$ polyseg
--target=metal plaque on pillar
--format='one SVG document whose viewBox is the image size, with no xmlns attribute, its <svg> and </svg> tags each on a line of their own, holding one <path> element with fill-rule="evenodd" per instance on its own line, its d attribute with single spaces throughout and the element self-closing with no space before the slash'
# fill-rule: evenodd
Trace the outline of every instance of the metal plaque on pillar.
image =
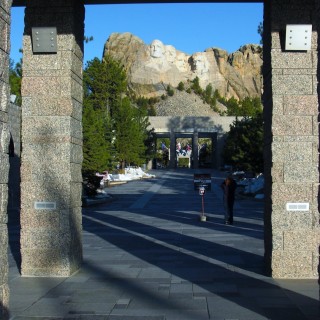
<svg viewBox="0 0 320 320">
<path fill-rule="evenodd" d="M 312 29 L 312 25 L 287 25 L 286 28 L 286 37 L 285 48 L 286 50 L 295 51 L 303 51 L 310 50 L 311 48 Z"/>
<path fill-rule="evenodd" d="M 32 43 L 33 53 L 57 53 L 57 31 L 56 27 L 33 27 L 32 30 Z"/>
</svg>

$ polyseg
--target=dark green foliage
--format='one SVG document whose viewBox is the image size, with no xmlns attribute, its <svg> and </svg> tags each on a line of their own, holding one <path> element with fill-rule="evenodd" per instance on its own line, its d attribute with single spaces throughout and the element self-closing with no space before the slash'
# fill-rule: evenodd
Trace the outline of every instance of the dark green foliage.
<svg viewBox="0 0 320 320">
<path fill-rule="evenodd" d="M 153 127 L 152 129 L 146 130 L 145 140 L 144 142 L 146 147 L 145 152 L 145 156 L 146 162 L 147 162 L 154 158 L 156 153 L 155 146 L 155 141 L 156 139 L 154 129 Z"/>
<path fill-rule="evenodd" d="M 257 97 L 253 98 L 247 97 L 239 101 L 233 97 L 229 99 L 222 97 L 217 89 L 213 90 L 212 84 L 207 84 L 205 91 L 200 87 L 199 78 L 197 77 L 192 81 L 191 88 L 186 89 L 186 92 L 191 93 L 191 89 L 204 101 L 202 102 L 209 104 L 212 109 L 217 112 L 222 116 L 226 115 L 229 116 L 254 116 L 262 111 L 262 106 L 260 98 Z M 217 101 L 226 106 L 228 111 L 222 112 L 218 109 L 217 105 Z"/>
<path fill-rule="evenodd" d="M 190 82 L 192 82 L 191 87 L 192 90 L 197 94 L 201 96 L 201 95 L 203 91 L 200 85 L 199 78 L 197 77 Z"/>
<path fill-rule="evenodd" d="M 87 196 L 94 196 L 97 194 L 97 190 L 100 186 L 101 177 L 99 177 L 93 174 L 85 173 L 83 175 L 83 187 L 84 195 Z"/>
<path fill-rule="evenodd" d="M 178 161 L 178 167 L 189 167 L 189 158 L 179 158 Z"/>
<path fill-rule="evenodd" d="M 238 116 L 242 115 L 239 107 L 238 100 L 237 100 L 233 97 L 232 97 L 228 100 L 226 100 L 225 104 L 227 108 L 227 115 L 230 116 Z"/>
<path fill-rule="evenodd" d="M 161 166 L 167 167 L 167 166 L 169 162 L 169 156 L 170 142 L 170 138 L 163 138 L 160 140 L 159 138 L 156 142 L 156 152 L 155 156 L 157 163 L 163 165 Z M 162 142 L 166 147 L 167 148 L 162 148 Z"/>
<path fill-rule="evenodd" d="M 169 96 L 173 96 L 174 94 L 174 90 L 170 87 L 172 86 L 168 85 L 166 90 L 168 95 Z"/>
<path fill-rule="evenodd" d="M 97 57 L 87 63 L 83 77 L 84 90 L 83 109 L 83 135 L 84 139 L 83 154 L 84 158 L 83 163 L 83 171 L 84 175 L 92 174 L 106 170 L 110 170 L 113 168 L 115 156 L 115 150 L 112 144 L 113 133 L 112 132 L 113 128 L 112 115 L 115 111 L 118 105 L 122 93 L 126 88 L 126 75 L 121 66 L 109 57 L 104 61 L 100 61 Z"/>
<path fill-rule="evenodd" d="M 106 138 L 108 125 L 107 111 L 99 108 L 94 109 L 92 105 L 84 100 L 83 115 L 83 172 L 86 174 L 94 174 L 97 172 L 101 172 L 105 170 L 110 169 L 111 159 L 111 143 Z"/>
<path fill-rule="evenodd" d="M 212 95 L 213 89 L 211 84 L 208 84 L 206 87 L 205 92 L 204 90 L 203 95 L 204 101 L 208 104 L 210 104 L 211 99 Z"/>
<path fill-rule="evenodd" d="M 200 147 L 199 152 L 199 166 L 202 167 L 206 167 L 211 164 L 212 159 L 211 158 L 213 145 L 212 147 L 212 140 L 208 138 L 199 138 L 198 142 Z"/>
<path fill-rule="evenodd" d="M 261 36 L 260 43 L 261 44 L 263 44 L 263 24 L 261 21 L 258 26 L 258 27 L 257 31 L 260 36 Z"/>
<path fill-rule="evenodd" d="M 221 96 L 217 88 L 214 92 L 213 97 L 218 100 L 219 98 L 220 100 Z"/>
<path fill-rule="evenodd" d="M 150 129 L 149 128 L 150 124 L 148 116 L 150 112 L 150 109 L 136 108 L 134 108 L 135 112 L 135 116 L 133 120 L 138 126 L 139 133 L 138 137 L 143 142 L 143 146 L 140 146 L 139 156 L 140 158 L 139 162 L 135 163 L 140 165 L 150 160 L 151 160 L 152 156 L 154 152 L 154 128 Z M 156 99 L 157 102 L 159 98 L 149 98 L 152 99 Z M 152 105 L 151 108 L 154 108 L 154 105 Z"/>
<path fill-rule="evenodd" d="M 85 43 L 88 43 L 94 40 L 93 36 L 87 37 L 89 36 L 84 36 L 84 39 Z"/>
<path fill-rule="evenodd" d="M 149 109 L 148 110 L 148 116 L 156 116 L 156 110 L 154 105 L 151 105 Z"/>
<path fill-rule="evenodd" d="M 156 116 L 156 113 L 155 104 L 161 100 L 157 97 L 146 98 L 144 97 L 133 98 L 134 103 L 139 107 L 137 108 L 141 108 L 147 111 L 147 115 L 150 116 Z"/>
<path fill-rule="evenodd" d="M 179 82 L 177 89 L 180 91 L 182 91 L 186 88 L 185 87 L 183 82 Z"/>
<path fill-rule="evenodd" d="M 223 115 L 217 107 L 217 99 L 220 98 L 220 95 L 217 89 L 214 92 L 213 89 L 212 84 L 208 84 L 210 85 L 207 85 L 205 90 L 203 91 L 202 92 L 201 97 L 204 103 L 211 105 L 209 106 L 216 112 L 221 114 L 219 115 Z"/>
<path fill-rule="evenodd" d="M 90 102 L 94 108 L 100 108 L 105 109 L 112 118 L 112 114 L 117 107 L 122 94 L 126 92 L 127 85 L 126 74 L 120 63 L 114 60 L 108 55 L 101 62 L 97 57 L 87 63 L 84 74 L 84 99 L 90 100 Z"/>
<path fill-rule="evenodd" d="M 220 111 L 217 107 L 217 99 L 220 98 L 220 95 L 217 89 L 214 92 L 213 89 L 212 84 L 208 84 L 205 90 L 203 91 L 202 92 L 201 97 L 204 102 L 205 103 L 209 104 L 212 109 L 222 115 Z"/>
<path fill-rule="evenodd" d="M 139 108 L 148 108 L 149 106 L 149 99 L 144 97 L 139 97 L 135 99 L 135 102 Z"/>
<path fill-rule="evenodd" d="M 232 97 L 229 99 L 223 98 L 225 97 L 221 97 L 217 99 L 219 100 L 218 101 L 223 104 L 227 107 L 227 111 L 226 115 L 229 116 L 254 116 L 262 112 L 262 106 L 260 98 L 257 97 L 253 98 L 247 97 L 242 100 L 239 101 Z"/>
<path fill-rule="evenodd" d="M 148 99 L 149 103 L 149 105 L 153 105 L 159 102 L 161 100 L 157 97 L 152 97 Z"/>
<path fill-rule="evenodd" d="M 145 160 L 146 147 L 144 142 L 147 138 L 146 131 L 147 123 L 145 114 L 141 113 L 141 109 L 134 108 L 128 98 L 124 98 L 115 114 L 115 147 L 117 151 L 117 157 L 122 169 L 126 165 L 141 165 Z"/>
<path fill-rule="evenodd" d="M 16 99 L 15 104 L 21 106 L 22 99 L 21 98 L 21 89 L 22 69 L 22 60 L 14 65 L 14 61 L 10 59 L 9 72 L 10 94 L 16 95 Z"/>
<path fill-rule="evenodd" d="M 261 99 L 257 97 L 253 98 L 251 98 L 247 97 L 240 101 L 240 106 L 242 115 L 247 116 L 254 116 L 261 113 L 262 112 L 262 108 Z"/>
<path fill-rule="evenodd" d="M 144 143 L 150 143 L 148 128 L 149 124 L 147 115 L 149 111 L 154 112 L 154 104 L 157 100 L 157 98 L 146 99 L 142 98 L 135 99 L 136 108 L 127 95 L 127 87 L 126 74 L 122 66 L 117 61 L 113 60 L 110 56 L 106 56 L 102 62 L 96 58 L 88 62 L 84 74 L 84 106 L 83 119 L 84 153 L 83 170 L 84 174 L 113 169 L 116 163 L 120 162 L 122 167 L 126 164 L 132 164 L 139 165 L 143 164 L 148 156 L 149 148 Z"/>
<path fill-rule="evenodd" d="M 263 123 L 262 112 L 252 117 L 245 117 L 240 120 L 236 119 L 230 127 L 230 131 L 227 136 L 223 153 L 224 163 L 235 167 L 236 168 L 244 170 L 249 170 L 258 173 L 263 172 Z"/>
</svg>

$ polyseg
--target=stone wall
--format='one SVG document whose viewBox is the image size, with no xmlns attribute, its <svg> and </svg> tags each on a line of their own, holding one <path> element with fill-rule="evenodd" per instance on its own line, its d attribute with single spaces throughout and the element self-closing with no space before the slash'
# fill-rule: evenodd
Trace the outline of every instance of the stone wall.
<svg viewBox="0 0 320 320">
<path fill-rule="evenodd" d="M 272 276 L 276 278 L 318 278 L 320 232 L 319 223 L 319 205 L 318 201 L 319 187 L 319 142 L 318 59 L 318 34 L 319 6 L 318 1 L 312 0 L 306 0 L 301 6 L 301 1 L 283 0 L 274 0 L 265 5 L 265 16 L 270 16 L 270 21 L 265 21 L 264 56 L 264 74 L 265 84 L 264 103 L 266 126 L 265 144 L 266 166 L 266 204 L 265 211 L 266 243 L 266 256 Z M 286 51 L 284 47 L 286 24 L 312 24 L 312 49 L 307 51 Z M 287 208 L 287 203 L 296 203 L 309 205 L 309 210 L 295 211 Z"/>
<path fill-rule="evenodd" d="M 0 41 L 0 109 L 0 319 L 8 319 L 9 294 L 8 283 L 8 258 L 7 254 L 8 244 L 7 217 L 8 187 L 9 161 L 9 140 L 8 117 L 9 95 L 10 95 L 8 70 L 9 68 L 10 32 L 10 27 L 11 19 L 10 15 L 11 11 L 11 1 L 7 0 L 0 0 L 0 28 L 1 32 Z"/>
<path fill-rule="evenodd" d="M 70 0 L 29 0 L 27 4 L 25 15 L 25 27 L 23 39 L 22 121 L 21 188 L 21 236 L 22 276 L 68 276 L 78 269 L 82 261 L 82 228 L 81 209 L 82 177 L 81 173 L 82 157 L 82 73 L 84 26 L 84 6 L 82 1 Z M 57 52 L 36 52 L 32 45 L 37 39 L 32 37 L 32 29 L 35 26 L 39 28 L 56 27 L 57 41 Z"/>
</svg>

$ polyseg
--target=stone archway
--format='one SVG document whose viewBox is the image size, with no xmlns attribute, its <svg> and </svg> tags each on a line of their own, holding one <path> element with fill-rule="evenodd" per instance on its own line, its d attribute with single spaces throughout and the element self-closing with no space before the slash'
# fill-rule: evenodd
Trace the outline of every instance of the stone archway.
<svg viewBox="0 0 320 320">
<path fill-rule="evenodd" d="M 234 117 L 195 117 L 187 116 L 183 117 L 177 116 L 167 117 L 164 116 L 160 117 L 149 117 L 150 124 L 150 128 L 154 128 L 155 135 L 158 137 L 167 137 L 170 141 L 170 168 L 177 168 L 177 160 L 176 156 L 171 156 L 176 154 L 176 141 L 178 138 L 187 137 L 192 140 L 191 146 L 192 150 L 192 168 L 197 169 L 199 168 L 199 139 L 207 138 L 211 141 L 214 152 L 211 153 L 211 158 L 206 160 L 208 160 L 211 168 L 218 168 L 222 165 L 221 153 L 223 148 L 225 136 L 230 129 L 230 125 L 237 119 Z"/>
<path fill-rule="evenodd" d="M 81 265 L 81 241 L 79 237 L 81 230 L 81 114 L 82 88 L 81 83 L 84 4 L 112 3 L 104 0 L 80 1 L 69 0 L 59 1 L 46 1 L 32 0 L 27 2 L 26 25 L 24 38 L 25 70 L 23 81 L 23 127 L 22 200 L 22 237 L 23 273 L 31 275 L 68 275 Z M 319 141 L 319 94 L 318 39 L 320 4 L 315 0 L 305 0 L 302 6 L 299 0 L 265 0 L 264 15 L 264 86 L 266 185 L 265 218 L 265 253 L 267 264 L 273 277 L 284 278 L 317 278 L 319 265 Z M 0 5 L 2 29 L 1 54 L 0 160 L 0 187 L 1 247 L 6 248 L 8 243 L 7 222 L 8 177 L 9 165 L 8 154 L 9 138 L 7 120 L 7 109 L 9 101 L 9 86 L 8 82 L 10 19 L 11 0 L 3 0 Z M 57 35 L 60 47 L 54 54 L 44 55 L 34 54 L 31 41 L 32 27 L 45 27 L 57 26 Z M 286 28 L 287 24 L 305 24 L 312 25 L 311 48 L 307 50 L 286 50 L 285 45 Z M 8 301 L 7 267 L 1 269 L 0 295 L 2 299 L 0 314 L 7 318 Z M 50 171 L 50 192 L 46 191 L 48 185 L 44 177 L 43 169 Z M 0 259 L 2 266 L 7 266 L 6 250 L 1 250 Z M 37 210 L 42 209 L 55 209 L 42 216 Z M 15 0 L 13 5 L 26 5 L 26 0 Z M 58 19 L 55 9 L 59 5 L 59 16 L 63 15 L 66 20 Z M 61 174 L 69 178 L 62 183 L 58 178 Z M 35 253 L 41 248 L 40 259 L 34 259 Z M 61 166 L 57 166 L 57 154 L 59 159 Z M 57 148 L 58 152 L 52 152 L 52 148 Z"/>
</svg>

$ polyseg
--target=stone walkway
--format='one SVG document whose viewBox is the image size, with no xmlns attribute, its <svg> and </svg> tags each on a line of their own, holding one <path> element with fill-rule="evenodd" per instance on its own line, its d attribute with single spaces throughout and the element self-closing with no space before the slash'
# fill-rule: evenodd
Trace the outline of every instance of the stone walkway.
<svg viewBox="0 0 320 320">
<path fill-rule="evenodd" d="M 19 228 L 10 227 L 10 243 L 11 247 L 9 281 L 11 293 L 10 312 L 13 320 L 59 320 L 63 319 L 100 320 L 198 320 L 204 319 L 253 320 L 271 319 L 276 320 L 319 320 L 319 286 L 317 280 L 285 280 L 277 281 L 264 275 L 263 252 L 263 201 L 237 199 L 235 207 L 235 223 L 232 227 L 224 225 L 220 186 L 222 181 L 221 172 L 212 172 L 212 190 L 204 196 L 204 212 L 209 221 L 199 222 L 199 216 L 202 211 L 201 196 L 194 190 L 193 171 L 184 169 L 173 171 L 155 171 L 156 179 L 134 181 L 107 189 L 113 197 L 113 202 L 83 208 L 83 241 L 84 261 L 81 270 L 69 278 L 23 278 L 19 275 L 16 261 L 20 259 L 17 250 Z"/>
</svg>

